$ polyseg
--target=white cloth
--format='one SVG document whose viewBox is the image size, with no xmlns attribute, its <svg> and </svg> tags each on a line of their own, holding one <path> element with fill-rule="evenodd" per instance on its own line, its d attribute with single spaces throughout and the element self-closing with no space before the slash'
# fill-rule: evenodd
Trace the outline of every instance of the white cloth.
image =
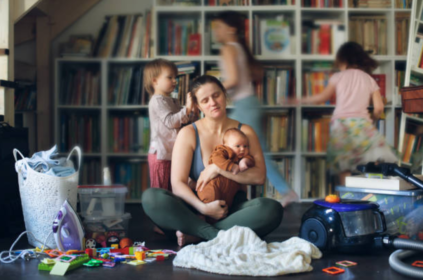
<svg viewBox="0 0 423 280">
<path fill-rule="evenodd" d="M 195 245 L 186 246 L 178 253 L 173 262 L 173 266 L 188 268 L 194 268 L 205 271 L 214 273 L 232 275 L 265 276 L 271 276 L 310 271 L 314 268 L 310 265 L 312 259 L 316 259 L 321 258 L 322 254 L 318 248 L 312 244 L 298 237 L 293 237 L 286 241 L 282 242 L 267 243 L 259 238 L 250 228 L 235 226 L 226 231 L 221 230 L 215 239 Z"/>
</svg>

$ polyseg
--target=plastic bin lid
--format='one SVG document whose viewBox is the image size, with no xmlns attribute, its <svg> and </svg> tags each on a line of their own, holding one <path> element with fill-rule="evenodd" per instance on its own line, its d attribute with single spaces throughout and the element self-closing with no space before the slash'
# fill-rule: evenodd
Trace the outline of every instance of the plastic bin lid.
<svg viewBox="0 0 423 280">
<path fill-rule="evenodd" d="M 373 189 L 365 188 L 358 188 L 348 187 L 338 186 L 334 189 L 339 192 L 352 192 L 381 194 L 389 195 L 402 196 L 411 196 L 413 197 L 423 195 L 423 189 L 417 189 L 400 191 L 392 190 Z"/>
<path fill-rule="evenodd" d="M 110 193 L 112 192 L 117 193 L 121 193 L 123 194 L 128 192 L 128 190 L 126 186 L 118 184 L 114 185 L 82 185 L 78 186 L 78 193 L 83 194 L 102 193 L 102 192 L 106 193 Z"/>
<path fill-rule="evenodd" d="M 128 220 L 132 218 L 131 214 L 129 213 L 124 213 L 123 215 L 119 216 L 108 217 L 106 216 L 83 216 L 83 222 L 89 223 L 102 222 L 108 220 L 118 220 L 116 219 Z"/>
</svg>

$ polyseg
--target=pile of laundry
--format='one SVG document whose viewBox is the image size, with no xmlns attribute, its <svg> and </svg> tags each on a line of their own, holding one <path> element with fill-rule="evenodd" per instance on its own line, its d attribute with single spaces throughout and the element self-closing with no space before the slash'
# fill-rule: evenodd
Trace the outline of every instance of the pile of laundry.
<svg viewBox="0 0 423 280">
<path fill-rule="evenodd" d="M 53 176 L 62 177 L 66 177 L 71 175 L 75 173 L 75 169 L 71 160 L 67 160 L 65 157 L 57 158 L 58 154 L 57 151 L 57 147 L 56 145 L 48 151 L 42 151 L 34 153 L 31 158 L 26 158 L 19 160 L 15 163 L 15 168 L 18 173 L 21 169 L 23 179 L 25 180 L 27 176 L 27 166 L 40 173 Z"/>
</svg>

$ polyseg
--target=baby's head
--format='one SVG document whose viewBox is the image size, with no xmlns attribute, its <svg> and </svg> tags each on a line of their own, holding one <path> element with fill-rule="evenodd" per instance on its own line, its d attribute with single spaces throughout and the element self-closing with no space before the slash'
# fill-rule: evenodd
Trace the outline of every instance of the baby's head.
<svg viewBox="0 0 423 280">
<path fill-rule="evenodd" d="M 223 144 L 228 147 L 232 149 L 236 154 L 238 158 L 242 158 L 249 154 L 249 144 L 247 136 L 240 130 L 236 128 L 233 128 L 226 130 L 223 136 Z"/>
<path fill-rule="evenodd" d="M 172 92 L 175 87 L 175 79 L 178 73 L 177 67 L 173 62 L 163 59 L 155 59 L 146 64 L 143 71 L 143 80 L 145 88 L 150 95 L 154 94 L 156 89 L 168 93 Z"/>
</svg>

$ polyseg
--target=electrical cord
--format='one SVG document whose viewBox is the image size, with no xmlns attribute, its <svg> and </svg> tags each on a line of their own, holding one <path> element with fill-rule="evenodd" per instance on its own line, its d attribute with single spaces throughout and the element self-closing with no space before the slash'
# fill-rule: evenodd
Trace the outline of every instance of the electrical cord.
<svg viewBox="0 0 423 280">
<path fill-rule="evenodd" d="M 53 232 L 54 231 L 51 231 L 44 241 L 44 243 L 41 242 L 37 239 L 35 237 L 32 233 L 28 231 L 23 231 L 19 236 L 8 251 L 4 251 L 0 253 L 0 261 L 3 263 L 10 263 L 14 262 L 20 258 L 25 259 L 33 258 L 37 258 L 38 260 L 39 255 L 44 254 L 44 248 L 46 248 L 46 243 L 48 239 Z M 23 250 L 13 251 L 13 248 L 20 239 L 24 234 L 31 234 L 34 238 L 37 241 L 43 244 L 42 249 L 41 247 L 41 252 L 37 252 L 33 250 Z M 15 252 L 20 252 L 17 256 L 13 254 Z M 9 255 L 5 257 L 3 257 L 3 255 L 9 253 Z"/>
</svg>

